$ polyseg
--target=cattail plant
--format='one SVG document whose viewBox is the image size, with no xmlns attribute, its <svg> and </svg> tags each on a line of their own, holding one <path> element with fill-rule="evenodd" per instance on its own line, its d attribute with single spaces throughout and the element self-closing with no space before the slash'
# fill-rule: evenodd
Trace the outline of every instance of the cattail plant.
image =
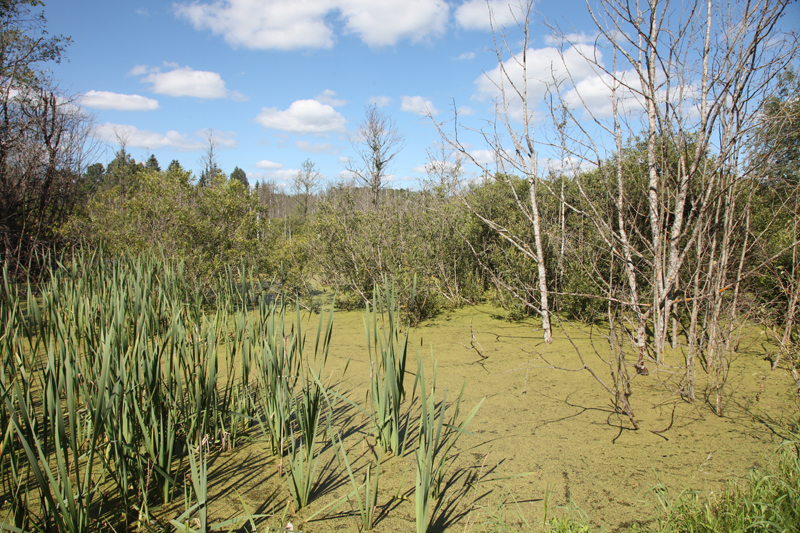
<svg viewBox="0 0 800 533">
<path fill-rule="evenodd" d="M 436 385 L 437 363 L 433 361 L 433 376 L 430 393 L 427 393 L 423 360 L 419 357 L 417 377 L 420 387 L 421 411 L 418 446 L 415 453 L 416 465 L 415 508 L 417 533 L 426 533 L 442 505 L 443 488 L 445 484 L 444 477 L 448 469 L 451 450 L 461 435 L 465 433 L 468 426 L 485 399 L 483 399 L 475 406 L 461 423 L 457 422 L 464 390 L 463 386 L 449 417 L 447 415 L 447 389 L 445 389 L 442 400 L 437 409 L 436 400 Z"/>
<path fill-rule="evenodd" d="M 357 503 L 361 523 L 360 526 L 362 530 L 371 531 L 374 525 L 377 511 L 377 501 L 379 484 L 380 470 L 382 459 L 382 452 L 379 451 L 373 475 L 373 465 L 369 462 L 366 467 L 363 483 L 359 485 L 356 480 L 346 451 L 342 442 L 341 436 L 339 434 L 337 450 L 343 463 L 344 463 L 353 489 L 352 493 Z M 363 486 L 364 492 L 364 498 L 361 497 L 361 490 Z M 334 439 L 334 447 L 337 443 Z"/>
</svg>

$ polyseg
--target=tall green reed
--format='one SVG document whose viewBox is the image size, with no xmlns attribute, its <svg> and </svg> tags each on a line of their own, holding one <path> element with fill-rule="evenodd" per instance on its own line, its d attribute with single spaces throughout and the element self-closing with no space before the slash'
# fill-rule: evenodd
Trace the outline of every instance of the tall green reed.
<svg viewBox="0 0 800 533">
<path fill-rule="evenodd" d="M 373 530 L 377 513 L 377 504 L 381 464 L 382 460 L 382 452 L 378 453 L 377 460 L 373 475 L 373 465 L 368 463 L 365 470 L 364 482 L 358 485 L 347 454 L 345 449 L 340 434 L 337 441 L 333 438 L 335 447 L 338 443 L 337 451 L 342 461 L 345 465 L 353 490 L 351 494 L 354 496 L 357 503 L 361 523 L 360 528 L 367 531 Z M 364 492 L 364 498 L 361 497 L 361 490 L 363 486 Z"/>
<path fill-rule="evenodd" d="M 84 250 L 52 262 L 47 280 L 37 285 L 12 283 L 6 270 L 0 286 L 0 431 L 0 476 L 6 501 L 0 521 L 4 528 L 42 527 L 68 531 L 84 528 L 100 508 L 96 498 L 98 490 L 119 502 L 102 518 L 118 525 L 147 524 L 153 502 L 168 502 L 181 487 L 175 485 L 192 443 L 229 444 L 234 437 L 232 429 L 257 419 L 256 404 L 250 381 L 265 332 L 257 326 L 274 319 L 265 315 L 253 319 L 247 310 L 267 300 L 256 272 L 249 272 L 249 282 L 233 281 L 231 271 L 214 292 L 215 308 L 208 308 L 204 293 L 184 280 L 181 265 L 159 257 L 108 257 L 100 250 Z M 227 362 L 227 378 L 221 379 L 220 362 Z"/>
<path fill-rule="evenodd" d="M 323 399 L 323 387 L 318 378 L 322 373 L 328 354 L 333 322 L 333 303 L 330 313 L 320 312 L 313 353 L 311 357 L 304 355 L 305 345 L 302 316 L 298 305 L 294 321 L 286 320 L 287 304 L 283 297 L 269 303 L 263 302 L 258 314 L 264 333 L 261 343 L 260 356 L 257 360 L 259 389 L 263 415 L 261 422 L 262 432 L 271 445 L 272 451 L 280 457 L 281 464 L 285 472 L 292 500 L 296 509 L 304 508 L 311 499 L 317 471 L 320 424 L 325 414 L 330 418 L 330 409 L 326 409 L 327 404 Z M 284 465 L 285 454 L 288 460 Z"/>
<path fill-rule="evenodd" d="M 404 421 L 401 410 L 405 394 L 404 382 L 408 349 L 409 327 L 401 334 L 399 309 L 394 288 L 390 289 L 387 282 L 382 293 L 378 287 L 373 293 L 373 307 L 368 304 L 364 321 L 371 367 L 369 396 L 370 416 L 377 442 L 384 451 L 403 456 L 405 449 L 410 411 L 407 411 Z M 379 318 L 382 323 L 381 327 L 378 326 Z"/>
<path fill-rule="evenodd" d="M 416 528 L 418 533 L 426 533 L 444 503 L 443 495 L 446 484 L 445 477 L 452 458 L 450 453 L 459 438 L 466 432 L 467 428 L 485 399 L 481 400 L 460 423 L 457 422 L 464 391 L 464 385 L 448 418 L 447 411 L 447 388 L 437 409 L 436 396 L 437 364 L 433 361 L 433 375 L 430 394 L 426 388 L 424 361 L 419 357 L 417 377 L 420 387 L 421 410 L 418 447 L 415 453 L 416 465 L 415 503 Z"/>
</svg>

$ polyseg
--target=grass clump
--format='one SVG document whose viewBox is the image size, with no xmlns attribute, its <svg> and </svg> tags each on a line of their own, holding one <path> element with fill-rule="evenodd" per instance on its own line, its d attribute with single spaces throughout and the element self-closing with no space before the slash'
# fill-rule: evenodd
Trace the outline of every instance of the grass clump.
<svg viewBox="0 0 800 533">
<path fill-rule="evenodd" d="M 720 494 L 711 493 L 707 496 L 695 491 L 683 491 L 671 500 L 663 484 L 652 488 L 656 501 L 658 531 L 665 533 L 691 532 L 696 533 L 726 531 L 771 532 L 800 532 L 800 439 L 796 438 L 782 444 L 769 467 L 764 470 L 754 470 L 745 479 L 730 481 Z"/>
</svg>

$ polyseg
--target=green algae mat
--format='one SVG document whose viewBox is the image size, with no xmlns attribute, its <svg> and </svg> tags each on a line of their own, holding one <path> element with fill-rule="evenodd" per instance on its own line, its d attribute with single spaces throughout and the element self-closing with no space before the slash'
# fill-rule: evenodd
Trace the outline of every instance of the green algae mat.
<svg viewBox="0 0 800 533">
<path fill-rule="evenodd" d="M 438 398 L 446 387 L 450 404 L 464 386 L 461 417 L 484 398 L 483 404 L 455 448 L 444 481 L 440 507 L 433 524 L 433 531 L 494 531 L 541 530 L 544 520 L 567 512 L 579 513 L 606 532 L 653 527 L 654 501 L 647 490 L 660 483 L 673 493 L 685 490 L 720 491 L 727 480 L 742 478 L 786 437 L 786 426 L 798 414 L 792 381 L 784 370 L 771 371 L 765 356 L 775 350 L 757 330 L 743 340 L 729 370 L 723 416 L 716 416 L 702 399 L 704 375 L 697 378 L 698 402 L 688 404 L 675 391 L 680 375 L 681 350 L 668 354 L 660 365 L 649 363 L 650 374 L 633 376 L 631 403 L 640 429 L 635 430 L 626 416 L 616 414 L 611 396 L 582 365 L 577 352 L 601 380 L 611 376 L 601 334 L 587 326 L 563 325 L 551 345 L 544 345 L 536 320 L 508 322 L 489 306 L 475 306 L 441 314 L 411 330 L 406 389 L 412 390 L 417 357 L 424 357 L 427 374 L 434 358 L 438 367 Z M 306 532 L 359 531 L 361 522 L 347 471 L 326 437 L 318 465 L 317 482 L 310 505 L 295 513 L 280 462 L 255 428 L 230 451 L 211 450 L 209 457 L 209 522 L 253 515 L 258 528 L 291 526 Z M 371 368 L 364 328 L 364 312 L 336 312 L 330 351 L 322 381 L 354 402 L 365 406 Z M 413 445 L 403 456 L 382 457 L 374 531 L 415 531 L 414 497 L 415 465 Z M 378 453 L 370 424 L 362 412 L 339 400 L 330 421 L 331 431 L 341 433 L 354 474 L 360 480 Z M 174 517 L 181 513 L 180 498 L 161 513 Z M 410 405 L 412 419 L 419 416 L 419 401 Z"/>
</svg>

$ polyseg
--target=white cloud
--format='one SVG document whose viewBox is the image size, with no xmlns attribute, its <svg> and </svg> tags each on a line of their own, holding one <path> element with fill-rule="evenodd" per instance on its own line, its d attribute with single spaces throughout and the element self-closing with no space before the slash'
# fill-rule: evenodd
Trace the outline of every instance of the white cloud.
<svg viewBox="0 0 800 533">
<path fill-rule="evenodd" d="M 544 118 L 543 114 L 534 109 L 542 103 L 549 87 L 556 83 L 560 84 L 563 90 L 568 90 L 567 82 L 577 84 L 582 81 L 596 76 L 595 71 L 583 55 L 592 56 L 598 61 L 602 60 L 601 50 L 587 49 L 580 45 L 575 45 L 561 52 L 556 47 L 547 47 L 538 49 L 528 48 L 527 53 L 527 100 L 529 113 L 534 120 Z M 484 74 L 475 80 L 476 92 L 472 97 L 481 101 L 493 100 L 502 106 L 501 98 L 502 90 L 505 89 L 507 112 L 510 118 L 516 121 L 521 121 L 523 112 L 522 105 L 511 84 L 512 82 L 520 92 L 523 86 L 523 71 L 520 59 L 512 57 L 504 62 L 504 75 L 499 65 Z"/>
<path fill-rule="evenodd" d="M 276 108 L 263 108 L 255 120 L 265 128 L 293 133 L 308 134 L 317 134 L 346 131 L 346 119 L 331 106 L 314 100 L 299 100 L 292 103 L 287 110 L 280 110 Z"/>
<path fill-rule="evenodd" d="M 624 86 L 630 84 L 633 88 L 639 83 L 635 71 L 616 72 L 614 77 L 608 74 L 597 75 L 580 80 L 574 87 L 565 93 L 564 101 L 570 108 L 588 110 L 596 118 L 609 118 L 613 116 L 612 88 L 616 82 L 616 94 L 618 113 L 622 114 L 643 109 L 643 105 L 634 92 Z"/>
<path fill-rule="evenodd" d="M 336 145 L 329 143 L 312 143 L 308 141 L 303 140 L 299 140 L 294 143 L 297 148 L 303 151 L 313 153 L 320 153 L 329 152 L 338 153 L 338 149 Z"/>
<path fill-rule="evenodd" d="M 270 49 L 289 50 L 307 48 L 331 48 L 336 38 L 329 19 L 337 17 L 343 21 L 345 32 L 355 34 L 365 43 L 371 46 L 393 45 L 406 38 L 413 42 L 444 34 L 449 16 L 449 6 L 445 0 L 383 0 L 379 2 L 372 0 L 308 0 L 291 2 L 284 0 L 229 0 L 210 3 L 193 2 L 174 5 L 176 15 L 187 20 L 198 30 L 210 30 L 213 34 L 220 35 L 234 48 Z"/>
<path fill-rule="evenodd" d="M 274 170 L 268 170 L 262 173 L 256 173 L 253 177 L 257 180 L 265 179 L 266 180 L 274 180 L 277 187 L 284 188 L 288 187 L 293 178 L 297 175 L 299 169 L 276 169 Z"/>
<path fill-rule="evenodd" d="M 282 163 L 278 163 L 267 160 L 262 160 L 255 163 L 255 168 L 266 169 L 282 169 L 284 165 Z"/>
<path fill-rule="evenodd" d="M 225 83 L 220 74 L 215 72 L 195 70 L 187 66 L 181 67 L 169 65 L 172 69 L 163 73 L 158 67 L 154 69 L 139 65 L 135 67 L 129 73 L 133 75 L 142 75 L 149 72 L 141 81 L 151 85 L 150 89 L 154 93 L 177 97 L 185 96 L 206 99 L 214 99 L 229 98 L 237 100 L 244 100 L 244 96 L 236 91 L 231 91 L 226 88 Z"/>
<path fill-rule="evenodd" d="M 335 98 L 337 93 L 329 89 L 325 89 L 321 94 L 314 98 L 318 102 L 329 105 L 333 107 L 339 107 L 345 105 L 347 102 L 347 100 L 339 99 Z"/>
<path fill-rule="evenodd" d="M 548 45 L 553 46 L 561 44 L 592 44 L 596 41 L 599 34 L 597 33 L 588 34 L 583 32 L 579 33 L 574 32 L 561 35 L 549 35 L 544 37 L 544 42 Z"/>
<path fill-rule="evenodd" d="M 487 0 L 467 0 L 456 9 L 455 16 L 456 20 L 460 26 L 466 29 L 485 30 L 491 30 L 490 17 L 490 9 L 493 17 L 492 21 L 495 26 L 504 26 L 515 23 L 514 14 L 521 20 L 523 15 L 520 11 L 519 3 L 511 3 L 507 0 L 489 0 L 487 5 Z"/>
<path fill-rule="evenodd" d="M 476 163 L 482 166 L 490 165 L 495 163 L 496 159 L 494 152 L 489 150 L 473 150 L 470 154 Z"/>
<path fill-rule="evenodd" d="M 145 130 L 141 130 L 131 125 L 125 125 L 107 123 L 94 127 L 93 133 L 94 137 L 107 142 L 118 144 L 120 140 L 124 141 L 128 148 L 144 148 L 152 150 L 163 148 L 170 148 L 181 151 L 196 151 L 204 148 L 204 142 L 197 138 L 172 130 L 163 134 Z"/>
<path fill-rule="evenodd" d="M 545 94 L 548 86 L 552 84 L 554 80 L 563 81 L 569 76 L 575 83 L 595 75 L 594 71 L 591 66 L 583 56 L 580 48 L 573 46 L 564 51 L 563 57 L 556 47 L 548 47 L 537 49 L 529 48 L 526 53 L 528 78 L 527 82 L 528 96 L 530 101 L 541 99 Z M 499 65 L 478 78 L 475 82 L 477 89 L 475 96 L 478 100 L 496 99 L 500 94 L 500 85 L 504 85 L 507 89 L 506 94 L 508 98 L 514 90 L 509 87 L 509 80 L 502 75 Z M 521 91 L 523 72 L 521 59 L 511 57 L 503 63 L 508 77 Z M 597 60 L 601 60 L 602 56 L 599 50 L 593 52 L 584 50 L 586 54 L 593 53 Z"/>
<path fill-rule="evenodd" d="M 425 116 L 429 115 L 434 116 L 438 115 L 439 111 L 434 106 L 430 100 L 426 100 L 421 96 L 401 96 L 401 110 L 414 113 L 420 116 Z"/>
<path fill-rule="evenodd" d="M 443 0 L 382 0 L 378 2 L 371 0 L 339 0 L 337 3 L 347 31 L 358 35 L 362 41 L 371 46 L 393 45 L 406 38 L 416 43 L 427 38 L 444 34 L 449 16 L 449 4 Z"/>
<path fill-rule="evenodd" d="M 106 142 L 118 144 L 122 141 L 130 148 L 144 148 L 152 150 L 164 148 L 171 148 L 176 150 L 189 152 L 206 149 L 208 130 L 195 131 L 192 135 L 180 133 L 172 129 L 163 134 L 146 130 L 141 130 L 131 125 L 106 123 L 97 126 L 93 129 L 92 136 Z M 235 133 L 212 130 L 214 140 L 218 149 L 224 149 L 235 148 L 239 146 Z"/>
<path fill-rule="evenodd" d="M 220 149 L 227 149 L 239 147 L 239 141 L 236 139 L 237 135 L 235 132 L 229 131 L 228 132 L 212 129 L 211 134 L 216 147 Z M 208 142 L 208 136 L 209 130 L 207 129 L 194 131 L 194 135 L 205 140 L 204 147 Z"/>
<path fill-rule="evenodd" d="M 370 97 L 369 101 L 370 105 L 374 105 L 380 108 L 384 108 L 391 104 L 393 100 L 391 97 L 385 96 L 373 96 L 375 97 Z"/>
<path fill-rule="evenodd" d="M 157 100 L 138 95 L 133 95 L 114 93 L 112 92 L 91 90 L 80 97 L 80 103 L 84 106 L 99 109 L 110 109 L 128 111 L 149 111 L 158 109 L 159 105 Z"/>
<path fill-rule="evenodd" d="M 128 73 L 128 75 L 133 76 L 140 76 L 148 73 L 154 70 L 146 65 L 135 65 Z"/>
<path fill-rule="evenodd" d="M 471 116 L 475 114 L 475 112 L 471 107 L 467 106 L 460 106 L 462 107 L 458 107 L 458 114 L 462 116 Z"/>
<path fill-rule="evenodd" d="M 475 58 L 476 56 L 475 52 L 465 52 L 456 57 L 456 60 L 471 60 Z"/>
</svg>

